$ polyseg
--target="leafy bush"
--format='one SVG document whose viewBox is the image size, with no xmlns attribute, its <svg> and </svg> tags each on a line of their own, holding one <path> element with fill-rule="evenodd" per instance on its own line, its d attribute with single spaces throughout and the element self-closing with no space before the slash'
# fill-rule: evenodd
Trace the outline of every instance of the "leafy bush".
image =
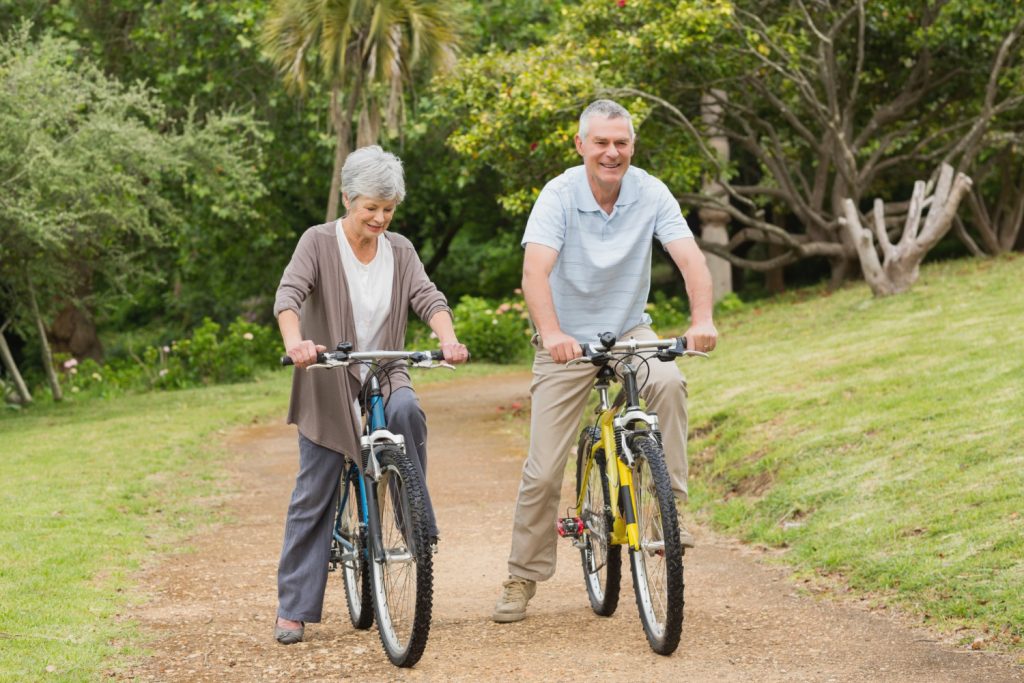
<svg viewBox="0 0 1024 683">
<path fill-rule="evenodd" d="M 517 362 L 526 357 L 530 350 L 529 342 L 532 331 L 521 294 L 517 289 L 515 297 L 497 303 L 480 297 L 463 296 L 453 311 L 456 332 L 459 338 L 468 348 L 474 359 L 506 364 Z"/>
<path fill-rule="evenodd" d="M 652 327 L 662 335 L 673 333 L 682 333 L 687 325 L 689 318 L 689 305 L 679 297 L 670 297 L 659 291 L 655 291 L 650 302 L 646 306 L 645 310 L 652 317 Z"/>
<path fill-rule="evenodd" d="M 735 292 L 730 292 L 715 304 L 715 314 L 729 314 L 741 311 L 745 309 L 746 305 Z"/>
<path fill-rule="evenodd" d="M 160 346 L 148 346 L 140 356 L 129 350 L 126 356 L 113 359 L 102 365 L 91 359 L 81 361 L 65 356 L 56 357 L 63 382 L 70 394 L 86 393 L 99 396 L 106 396 L 125 391 L 143 391 L 155 389 L 175 389 L 201 385 L 250 380 L 259 369 L 278 367 L 280 344 L 274 328 L 237 319 L 225 329 L 207 317 L 188 339 Z"/>
</svg>

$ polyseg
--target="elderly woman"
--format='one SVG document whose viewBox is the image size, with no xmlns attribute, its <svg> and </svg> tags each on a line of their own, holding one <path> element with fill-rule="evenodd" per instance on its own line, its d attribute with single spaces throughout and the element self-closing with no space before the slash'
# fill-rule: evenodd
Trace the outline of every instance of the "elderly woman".
<svg viewBox="0 0 1024 683">
<path fill-rule="evenodd" d="M 403 349 L 409 307 L 436 333 L 446 361 L 463 363 L 469 355 L 454 333 L 451 311 L 444 296 L 428 278 L 413 246 L 406 238 L 386 231 L 405 192 L 402 161 L 374 145 L 350 153 L 342 169 L 342 194 L 346 215 L 335 222 L 311 227 L 302 235 L 280 282 L 274 308 L 287 353 L 299 371 L 315 362 L 317 354 L 342 341 L 352 341 L 356 350 Z M 324 596 L 334 510 L 332 504 L 345 457 L 358 453 L 359 420 L 353 408 L 361 382 L 359 368 L 355 365 L 346 371 L 294 373 L 288 421 L 299 426 L 299 470 L 286 518 L 284 541 L 278 572 L 279 604 L 274 638 L 285 645 L 302 640 L 305 622 L 320 622 Z M 411 460 L 426 472 L 426 421 L 404 368 L 391 373 L 385 412 L 390 430 L 403 435 Z M 431 509 L 430 522 L 434 541 L 438 534 Z"/>
</svg>

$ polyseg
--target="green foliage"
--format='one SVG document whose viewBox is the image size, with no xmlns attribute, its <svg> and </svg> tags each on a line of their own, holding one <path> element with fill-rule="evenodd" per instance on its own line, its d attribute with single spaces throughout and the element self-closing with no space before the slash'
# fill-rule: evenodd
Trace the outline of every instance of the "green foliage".
<svg viewBox="0 0 1024 683">
<path fill-rule="evenodd" d="M 248 322 L 239 318 L 223 329 L 221 325 L 207 318 L 188 338 L 158 346 L 147 346 L 139 355 L 129 349 L 126 355 L 101 364 L 91 359 L 81 361 L 61 355 L 56 358 L 67 394 L 81 398 L 93 396 L 108 397 L 131 391 L 135 392 L 162 389 L 179 389 L 196 386 L 252 380 L 258 371 L 279 367 L 280 341 L 273 328 Z"/>
<path fill-rule="evenodd" d="M 504 51 L 510 51 L 532 45 L 543 44 L 557 28 L 563 9 L 571 4 L 571 0 L 471 0 L 462 4 L 465 17 L 463 21 L 475 52 L 482 52 L 494 48 Z"/>
<path fill-rule="evenodd" d="M 57 309 L 75 301 L 94 312 L 136 300 L 139 289 L 164 283 L 160 255 L 178 245 L 182 248 L 180 273 L 198 275 L 202 268 L 189 269 L 211 251 L 225 259 L 216 270 L 224 280 L 246 273 L 246 268 L 231 269 L 236 262 L 248 263 L 251 245 L 238 238 L 246 221 L 256 216 L 253 203 L 266 193 L 260 179 L 262 129 L 251 116 L 231 112 L 200 117 L 190 108 L 182 120 L 171 119 L 152 91 L 140 84 L 125 86 L 105 75 L 94 62 L 76 57 L 77 45 L 45 33 L 33 41 L 28 24 L 4 37 L 0 52 L 0 180 L 6 187 L 0 211 L 0 289 L 6 293 L 7 311 L 24 335 L 29 328 L 31 293 L 36 295 L 44 322 Z M 222 244 L 210 239 L 206 227 L 213 223 L 239 230 Z M 219 296 L 216 290 L 207 293 L 207 300 Z"/>
<path fill-rule="evenodd" d="M 663 335 L 674 333 L 682 333 L 689 321 L 689 304 L 680 297 L 674 296 L 670 297 L 659 291 L 654 291 L 645 309 L 652 319 L 652 327 Z"/>
<path fill-rule="evenodd" d="M 716 36 L 715 28 L 729 7 L 723 3 L 630 2 L 624 7 L 602 0 L 586 0 L 578 5 L 564 8 L 561 26 L 546 44 L 505 53 L 494 50 L 463 61 L 452 75 L 436 84 L 449 106 L 447 114 L 462 122 L 449 138 L 449 143 L 465 160 L 464 174 L 474 174 L 484 165 L 496 169 L 503 180 L 501 204 L 513 216 L 527 213 L 544 183 L 579 161 L 573 143 L 580 111 L 592 100 L 622 86 L 645 87 L 674 67 L 676 77 L 685 80 L 690 69 L 699 69 L 707 60 L 703 55 Z M 652 106 L 637 96 L 618 97 L 632 113 L 639 140 L 637 162 L 681 190 L 699 184 L 702 165 L 693 143 L 659 123 L 645 124 Z"/>
<path fill-rule="evenodd" d="M 0 41 L 0 181 L 4 186 L 4 201 L 0 203 L 0 287 L 8 296 L 9 314 L 26 329 L 30 316 L 28 296 L 35 291 L 44 317 L 52 311 L 61 294 L 73 293 L 95 275 L 115 281 L 133 274 L 132 254 L 141 247 L 161 242 L 157 221 L 172 214 L 173 208 L 158 191 L 161 181 L 181 168 L 170 142 L 154 129 L 164 123 L 163 111 L 143 86 L 125 88 L 103 75 L 94 64 L 72 60 L 73 44 L 47 36 L 32 42 L 26 24 Z"/>
<path fill-rule="evenodd" d="M 300 108 L 284 92 L 270 65 L 261 59 L 256 39 L 267 5 L 259 0 L 229 0 L 213 3 L 119 0 L 101 3 L 69 2 L 40 3 L 33 0 L 0 1 L 0 32 L 5 32 L 23 16 L 35 21 L 32 32 L 71 39 L 67 61 L 86 59 L 123 84 L 143 81 L 151 87 L 150 96 L 163 106 L 168 127 L 181 129 L 188 119 L 212 130 L 242 113 L 260 126 L 244 125 L 223 133 L 237 146 L 246 148 L 242 159 L 266 191 L 253 193 L 249 176 L 239 177 L 233 161 L 217 160 L 228 147 L 223 136 L 211 147 L 191 145 L 189 163 L 197 172 L 174 188 L 162 188 L 182 220 L 175 229 L 163 231 L 162 245 L 135 249 L 134 258 L 144 277 L 132 283 L 130 299 L 120 297 L 101 280 L 96 283 L 95 299 L 101 306 L 97 317 L 105 332 L 162 319 L 164 324 L 190 328 L 207 315 L 226 322 L 240 313 L 266 320 L 269 316 L 268 292 L 275 286 L 299 231 L 323 218 L 322 206 L 329 182 L 333 136 L 326 131 L 327 96 L 314 87 Z M 218 201 L 221 186 L 238 184 L 224 198 Z"/>
<path fill-rule="evenodd" d="M 456 331 L 461 342 L 467 346 L 474 360 L 487 361 L 502 364 L 516 363 L 526 357 L 530 349 L 529 341 L 532 333 L 524 303 L 518 293 L 514 298 L 498 302 L 471 296 L 464 296 L 453 310 Z"/>
</svg>

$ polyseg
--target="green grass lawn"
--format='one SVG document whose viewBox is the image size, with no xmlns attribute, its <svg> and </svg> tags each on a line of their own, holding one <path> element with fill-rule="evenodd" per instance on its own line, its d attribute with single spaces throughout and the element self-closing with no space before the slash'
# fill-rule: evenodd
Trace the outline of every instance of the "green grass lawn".
<svg viewBox="0 0 1024 683">
<path fill-rule="evenodd" d="M 722 341 L 711 362 L 689 360 L 683 365 L 690 384 L 692 506 L 720 529 L 750 541 L 788 548 L 783 557 L 808 577 L 822 577 L 826 585 L 869 594 L 879 601 L 898 606 L 949 632 L 961 626 L 986 631 L 992 640 L 1018 647 L 1024 631 L 1024 264 L 1024 258 L 956 261 L 926 267 L 911 293 L 878 300 L 861 284 L 837 292 L 805 291 L 719 321 Z"/>
<path fill-rule="evenodd" d="M 153 393 L 40 406 L 0 419 L 0 624 L 0 680 L 87 680 L 96 677 L 105 662 L 120 654 L 131 654 L 136 635 L 131 624 L 117 616 L 129 600 L 145 597 L 132 594 L 132 572 L 153 553 L 174 549 L 203 513 L 202 500 L 218 493 L 219 463 L 225 455 L 214 435 L 235 425 L 282 414 L 287 394 L 286 374 L 280 373 L 252 383 L 166 393 Z"/>
</svg>

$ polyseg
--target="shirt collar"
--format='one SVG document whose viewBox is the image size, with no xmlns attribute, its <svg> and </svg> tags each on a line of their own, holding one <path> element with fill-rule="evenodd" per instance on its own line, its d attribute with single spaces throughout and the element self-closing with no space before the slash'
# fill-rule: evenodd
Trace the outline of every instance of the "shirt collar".
<svg viewBox="0 0 1024 683">
<path fill-rule="evenodd" d="M 573 185 L 573 191 L 577 209 L 586 212 L 596 212 L 601 210 L 591 190 L 584 166 L 579 166 L 580 171 Z M 638 189 L 633 167 L 630 166 L 623 178 L 618 197 L 615 202 L 615 206 L 622 206 L 634 203 L 638 200 Z"/>
</svg>

